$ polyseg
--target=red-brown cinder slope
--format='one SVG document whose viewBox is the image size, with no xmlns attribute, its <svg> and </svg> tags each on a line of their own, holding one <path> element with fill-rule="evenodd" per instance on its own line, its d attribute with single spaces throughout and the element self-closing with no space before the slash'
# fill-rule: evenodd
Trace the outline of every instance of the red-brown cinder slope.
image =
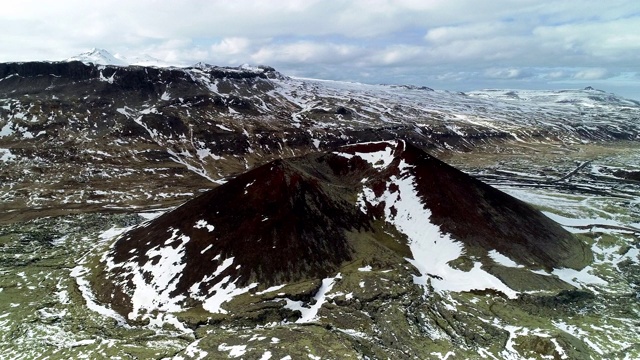
<svg viewBox="0 0 640 360">
<path fill-rule="evenodd" d="M 377 208 L 362 209 L 355 202 L 365 185 L 378 194 L 394 190 L 393 177 L 399 175 L 401 166 L 413 176 L 415 190 L 423 205 L 431 211 L 430 218 L 415 221 L 429 221 L 466 247 L 490 251 L 495 249 L 519 263 L 538 268 L 583 267 L 591 260 L 589 249 L 560 226 L 530 206 L 452 167 L 403 141 L 360 144 L 344 147 L 333 153 L 317 154 L 272 162 L 241 175 L 143 226 L 130 231 L 115 243 L 109 256 L 114 264 L 135 262 L 140 267 L 158 262 L 146 255 L 150 249 L 183 245 L 167 241 L 176 229 L 190 239 L 184 244 L 183 267 L 172 296 L 183 295 L 188 298 L 194 284 L 198 284 L 198 293 L 205 293 L 209 287 L 228 276 L 238 288 L 257 282 L 261 288 L 311 279 L 320 279 L 336 273 L 347 262 L 364 257 L 357 253 L 347 233 L 367 232 L 371 236 L 361 237 L 376 242 L 375 224 L 385 215 Z M 381 152 L 389 156 L 381 164 L 372 164 L 364 159 Z M 126 302 L 126 289 L 116 289 L 118 302 Z M 216 273 L 223 261 L 231 258 L 234 264 Z M 402 262 L 405 254 L 398 254 L 398 261 Z"/>
</svg>

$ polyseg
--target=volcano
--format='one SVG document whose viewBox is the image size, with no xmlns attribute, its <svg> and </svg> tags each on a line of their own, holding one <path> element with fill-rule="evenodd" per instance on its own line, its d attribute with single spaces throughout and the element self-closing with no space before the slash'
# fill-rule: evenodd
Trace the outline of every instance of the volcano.
<svg viewBox="0 0 640 360">
<path fill-rule="evenodd" d="M 97 292 L 101 300 L 112 302 L 113 308 L 133 319 L 154 311 L 177 312 L 189 307 L 200 306 L 210 313 L 227 313 L 226 304 L 241 294 L 261 294 L 278 288 L 287 293 L 287 286 L 316 280 L 314 292 L 319 293 L 329 283 L 316 284 L 321 279 L 337 279 L 348 264 L 375 264 L 383 261 L 404 264 L 413 272 L 413 283 L 430 291 L 457 291 L 490 290 L 515 298 L 518 291 L 529 290 L 543 278 L 561 288 L 567 284 L 529 270 L 548 271 L 557 268 L 581 269 L 591 261 L 591 250 L 560 226 L 530 206 L 448 165 L 405 141 L 386 141 L 345 146 L 334 151 L 275 161 L 249 171 L 161 216 L 126 233 L 118 239 L 102 258 L 103 270 L 99 275 L 104 280 Z M 529 285 L 518 284 L 504 274 L 511 272 L 527 273 Z"/>
</svg>

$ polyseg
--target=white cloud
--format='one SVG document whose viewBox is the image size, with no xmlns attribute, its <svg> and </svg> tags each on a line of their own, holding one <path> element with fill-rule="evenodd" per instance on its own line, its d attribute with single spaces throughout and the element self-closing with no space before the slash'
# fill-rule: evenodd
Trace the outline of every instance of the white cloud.
<svg viewBox="0 0 640 360">
<path fill-rule="evenodd" d="M 426 62 L 428 58 L 427 51 L 424 47 L 407 45 L 395 45 L 380 50 L 374 53 L 370 54 L 368 62 L 372 64 L 389 66 L 387 65 L 392 65 L 396 66 L 404 64 L 414 64 L 422 62 L 420 61 Z"/>
<path fill-rule="evenodd" d="M 570 73 L 568 71 L 564 70 L 542 69 L 538 72 L 538 76 L 542 79 L 551 81 L 558 80 L 566 79 L 571 77 Z"/>
<path fill-rule="evenodd" d="M 489 78 L 502 79 L 514 79 L 521 78 L 526 76 L 525 72 L 521 69 L 511 68 L 504 68 L 506 69 L 498 68 L 493 68 L 485 70 L 484 75 Z"/>
<path fill-rule="evenodd" d="M 609 71 L 605 69 L 601 68 L 595 68 L 591 69 L 587 69 L 577 72 L 573 75 L 573 79 L 582 80 L 597 80 L 606 78 L 610 76 Z"/>
<path fill-rule="evenodd" d="M 570 56 L 576 57 L 588 63 L 590 59 L 600 62 L 605 62 L 615 64 L 625 63 L 629 64 L 637 62 L 640 58 L 640 33 L 633 29 L 640 29 L 640 16 L 605 21 L 593 21 L 571 24 L 566 24 L 555 26 L 541 26 L 534 29 L 533 34 L 536 39 L 545 44 L 545 53 L 559 53 L 565 57 Z"/>
<path fill-rule="evenodd" d="M 251 43 L 249 39 L 241 37 L 228 37 L 230 38 L 225 38 L 218 43 L 213 44 L 211 47 L 211 51 L 214 53 L 220 53 L 226 55 L 235 55 L 243 53 L 247 50 Z"/>
<path fill-rule="evenodd" d="M 273 63 L 286 64 L 330 64 L 350 62 L 357 58 L 363 53 L 362 49 L 356 46 L 331 43 L 319 43 L 307 41 L 299 41 L 294 43 L 284 44 L 270 44 L 262 47 L 251 55 L 250 57 L 253 62 L 263 64 Z"/>
<path fill-rule="evenodd" d="M 508 23 L 500 22 L 482 22 L 456 26 L 446 26 L 429 29 L 425 36 L 425 40 L 433 43 L 440 44 L 455 41 L 501 36 L 507 32 L 512 30 Z"/>
</svg>

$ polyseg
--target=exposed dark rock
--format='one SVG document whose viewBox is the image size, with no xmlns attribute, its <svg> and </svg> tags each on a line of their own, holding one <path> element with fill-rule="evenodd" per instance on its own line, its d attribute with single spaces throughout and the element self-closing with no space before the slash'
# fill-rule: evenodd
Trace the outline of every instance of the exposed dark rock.
<svg viewBox="0 0 640 360">
<path fill-rule="evenodd" d="M 337 108 L 335 112 L 336 114 L 345 116 L 349 116 L 352 114 L 351 110 L 348 109 L 344 107 L 341 106 Z"/>
<path fill-rule="evenodd" d="M 613 172 L 614 176 L 622 178 L 629 180 L 638 181 L 640 181 L 640 171 L 633 171 L 617 170 Z"/>
</svg>

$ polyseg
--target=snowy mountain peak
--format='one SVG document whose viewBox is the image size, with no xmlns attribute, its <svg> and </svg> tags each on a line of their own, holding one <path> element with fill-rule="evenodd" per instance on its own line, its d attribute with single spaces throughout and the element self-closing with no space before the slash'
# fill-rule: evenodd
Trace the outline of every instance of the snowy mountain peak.
<svg viewBox="0 0 640 360">
<path fill-rule="evenodd" d="M 202 69 L 204 69 L 209 68 L 214 66 L 209 64 L 208 64 L 204 62 L 201 61 L 196 63 L 191 67 Z"/>
<path fill-rule="evenodd" d="M 116 55 L 118 57 L 129 63 L 129 65 L 147 66 L 162 67 L 168 67 L 173 65 L 157 58 L 151 56 L 147 54 L 142 54 L 140 55 L 127 57 Z"/>
<path fill-rule="evenodd" d="M 143 54 L 126 57 L 120 54 L 113 55 L 105 49 L 93 48 L 91 50 L 69 58 L 65 61 L 80 61 L 84 63 L 92 63 L 98 65 L 127 66 L 132 65 L 163 67 L 168 67 L 173 65 L 151 56 L 147 54 Z"/>
<path fill-rule="evenodd" d="M 129 64 L 122 59 L 112 55 L 106 50 L 96 48 L 92 48 L 91 50 L 69 58 L 65 61 L 80 61 L 86 63 L 92 63 L 98 65 L 107 65 L 126 66 Z"/>
</svg>

